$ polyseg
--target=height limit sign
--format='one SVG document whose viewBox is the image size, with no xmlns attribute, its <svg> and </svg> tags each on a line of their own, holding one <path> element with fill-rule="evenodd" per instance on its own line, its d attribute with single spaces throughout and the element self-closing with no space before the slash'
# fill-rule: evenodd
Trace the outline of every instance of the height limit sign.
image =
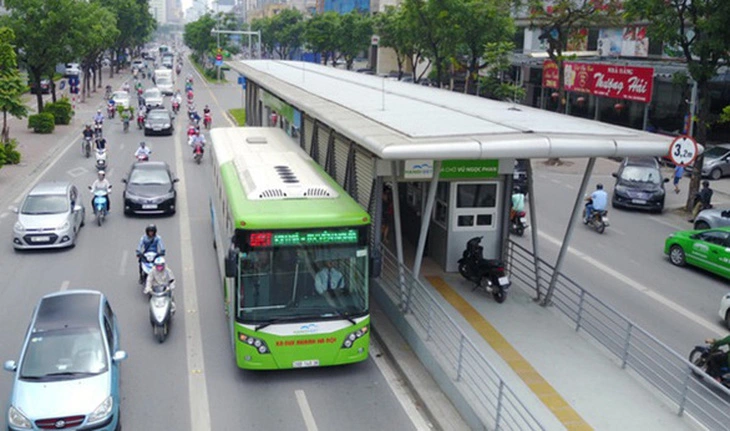
<svg viewBox="0 0 730 431">
<path fill-rule="evenodd" d="M 692 164 L 695 160 L 698 154 L 698 144 L 692 137 L 686 136 L 679 136 L 672 141 L 669 150 L 669 155 L 670 159 L 675 165 L 686 166 Z"/>
</svg>

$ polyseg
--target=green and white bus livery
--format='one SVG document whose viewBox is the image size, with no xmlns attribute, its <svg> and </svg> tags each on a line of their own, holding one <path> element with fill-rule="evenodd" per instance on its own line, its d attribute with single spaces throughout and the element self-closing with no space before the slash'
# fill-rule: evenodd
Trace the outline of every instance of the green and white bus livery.
<svg viewBox="0 0 730 431">
<path fill-rule="evenodd" d="M 368 357 L 370 320 L 369 313 L 368 246 L 369 215 L 356 202 L 279 128 L 216 128 L 211 131 L 211 153 L 216 189 L 210 208 L 232 342 L 237 365 L 245 369 L 281 369 L 337 365 L 363 361 Z"/>
</svg>

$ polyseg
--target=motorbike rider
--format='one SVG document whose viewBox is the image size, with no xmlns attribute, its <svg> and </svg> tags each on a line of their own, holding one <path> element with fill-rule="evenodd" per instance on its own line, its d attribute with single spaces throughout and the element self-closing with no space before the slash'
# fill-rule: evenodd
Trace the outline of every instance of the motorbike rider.
<svg viewBox="0 0 730 431">
<path fill-rule="evenodd" d="M 157 235 L 157 226 L 154 224 L 150 224 L 145 229 L 145 234 L 141 238 L 136 253 L 137 257 L 141 258 L 144 253 L 152 251 L 161 256 L 165 254 L 165 248 L 161 236 Z"/>
<path fill-rule="evenodd" d="M 83 138 L 86 139 L 92 139 L 94 135 L 94 130 L 93 132 L 91 124 L 86 124 L 84 129 L 82 132 Z"/>
<path fill-rule="evenodd" d="M 189 120 L 197 126 L 199 123 L 201 118 L 197 111 L 195 107 L 193 106 L 190 111 L 189 114 Z"/>
<path fill-rule="evenodd" d="M 512 204 L 510 215 L 510 220 L 513 220 L 520 212 L 524 212 L 525 204 L 525 196 L 519 187 L 513 187 L 513 193 L 511 198 Z"/>
<path fill-rule="evenodd" d="M 711 203 L 711 199 L 713 194 L 713 190 L 709 186 L 709 181 L 705 180 L 702 183 L 702 189 L 698 192 L 696 194 L 694 198 L 694 203 L 692 213 L 692 217 L 689 221 L 694 223 L 694 220 L 702 210 L 707 209 L 712 207 Z"/>
<path fill-rule="evenodd" d="M 141 156 L 145 156 L 148 160 L 151 153 L 151 148 L 147 147 L 145 141 L 140 141 L 139 146 L 136 150 L 134 154 L 135 158 L 139 158 Z"/>
<path fill-rule="evenodd" d="M 93 196 L 95 192 L 100 190 L 105 192 L 107 196 L 106 203 L 106 208 L 107 214 L 110 210 L 110 200 L 109 195 L 111 191 L 111 185 L 105 177 L 105 173 L 103 170 L 98 172 L 98 177 L 90 187 Z M 95 208 L 94 201 L 93 197 L 91 203 L 93 208 Z"/>
<path fill-rule="evenodd" d="M 128 82 L 124 82 L 122 86 L 122 90 L 128 93 L 130 89 L 130 86 Z"/>
<path fill-rule="evenodd" d="M 586 199 L 587 203 L 585 207 L 585 218 L 584 222 L 587 223 L 591 220 L 594 211 L 605 211 L 608 200 L 608 196 L 605 190 L 603 190 L 603 185 L 600 183 L 596 185 L 596 190 Z"/>
<path fill-rule="evenodd" d="M 172 271 L 166 265 L 165 258 L 162 256 L 158 256 L 154 261 L 154 265 L 147 277 L 145 287 L 143 291 L 146 295 L 152 293 L 152 287 L 156 285 L 168 285 L 171 305 L 171 313 L 174 314 L 176 309 L 175 302 L 173 294 L 175 277 Z"/>
<path fill-rule="evenodd" d="M 203 111 L 204 113 L 204 115 L 209 115 L 211 111 L 208 105 L 206 104 Z"/>
<path fill-rule="evenodd" d="M 712 352 L 708 358 L 707 367 L 707 374 L 719 381 L 722 379 L 720 373 L 723 367 L 724 368 L 730 367 L 730 357 L 729 352 L 718 349 L 723 346 L 730 345 L 730 335 L 729 335 L 721 339 L 709 339 L 705 340 L 710 346 Z"/>
<path fill-rule="evenodd" d="M 95 139 L 95 146 L 97 150 L 105 150 L 106 148 L 106 139 L 102 137 Z"/>
<path fill-rule="evenodd" d="M 190 145 L 193 149 L 194 153 L 199 146 L 201 150 L 204 150 L 205 144 L 205 138 L 203 134 L 201 134 L 199 130 L 196 130 L 196 133 L 190 137 Z"/>
<path fill-rule="evenodd" d="M 100 109 L 99 109 L 93 118 L 94 123 L 96 123 L 103 124 L 104 116 L 101 111 Z"/>
</svg>

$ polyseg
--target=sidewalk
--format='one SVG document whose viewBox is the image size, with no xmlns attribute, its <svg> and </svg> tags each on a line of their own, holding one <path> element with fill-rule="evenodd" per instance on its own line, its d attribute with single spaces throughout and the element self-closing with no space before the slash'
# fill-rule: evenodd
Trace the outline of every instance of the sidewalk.
<svg viewBox="0 0 730 431">
<path fill-rule="evenodd" d="M 0 213 L 5 213 L 14 202 L 20 192 L 24 191 L 51 162 L 58 157 L 72 143 L 80 138 L 83 125 L 90 121 L 97 109 L 102 108 L 105 102 L 103 98 L 104 92 L 103 88 L 94 92 L 82 103 L 76 102 L 76 109 L 74 117 L 69 125 L 57 125 L 53 133 L 49 134 L 38 134 L 27 128 L 28 118 L 18 119 L 14 117 L 8 116 L 8 124 L 10 128 L 10 137 L 16 139 L 18 143 L 17 149 L 21 154 L 21 162 L 17 165 L 5 165 L 0 168 Z M 103 86 L 110 85 L 114 88 L 118 88 L 130 76 L 127 70 L 115 75 L 113 79 L 108 79 L 108 69 L 104 69 Z M 23 96 L 29 109 L 29 115 L 35 114 L 37 106 L 36 96 L 27 94 Z M 52 100 L 50 95 L 44 95 L 44 104 Z M 58 90 L 56 95 L 60 98 L 63 92 Z"/>
</svg>

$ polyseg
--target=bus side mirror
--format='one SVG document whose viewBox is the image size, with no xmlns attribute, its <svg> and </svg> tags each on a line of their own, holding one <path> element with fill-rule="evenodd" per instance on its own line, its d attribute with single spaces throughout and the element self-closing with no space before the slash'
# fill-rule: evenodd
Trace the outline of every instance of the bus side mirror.
<svg viewBox="0 0 730 431">
<path fill-rule="evenodd" d="M 234 249 L 229 250 L 228 254 L 225 260 L 225 276 L 231 278 L 236 277 L 238 264 L 238 252 Z"/>
</svg>

